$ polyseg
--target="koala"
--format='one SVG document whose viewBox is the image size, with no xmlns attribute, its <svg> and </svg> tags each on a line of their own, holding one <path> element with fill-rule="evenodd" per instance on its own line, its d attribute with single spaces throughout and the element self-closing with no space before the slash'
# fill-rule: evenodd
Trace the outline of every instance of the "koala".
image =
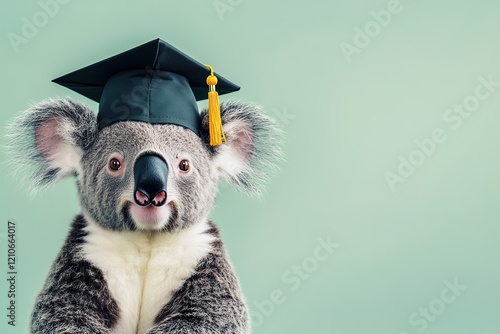
<svg viewBox="0 0 500 334">
<path fill-rule="evenodd" d="M 280 131 L 273 120 L 252 104 L 240 102 L 225 102 L 221 104 L 221 117 L 227 140 L 222 146 L 209 146 L 207 110 L 201 112 L 201 137 L 183 127 L 172 124 L 153 124 L 137 121 L 120 121 L 98 131 L 96 116 L 87 106 L 70 99 L 41 101 L 16 118 L 10 125 L 10 148 L 16 162 L 31 169 L 25 171 L 36 190 L 67 176 L 75 176 L 81 210 L 72 223 L 64 244 L 51 268 L 42 290 L 36 299 L 31 322 L 31 333 L 115 333 L 120 334 L 139 333 L 156 334 L 205 333 L 230 334 L 250 332 L 249 315 L 241 290 L 217 228 L 208 218 L 216 197 L 219 181 L 224 180 L 251 194 L 260 194 L 269 171 L 275 169 L 276 157 L 280 156 Z"/>
</svg>

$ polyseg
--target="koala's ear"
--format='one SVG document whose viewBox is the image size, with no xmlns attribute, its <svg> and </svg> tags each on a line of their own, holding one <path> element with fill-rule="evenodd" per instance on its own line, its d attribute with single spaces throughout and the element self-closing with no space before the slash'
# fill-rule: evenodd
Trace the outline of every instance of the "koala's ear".
<svg viewBox="0 0 500 334">
<path fill-rule="evenodd" d="M 253 195 L 260 195 L 269 174 L 277 169 L 275 162 L 283 158 L 280 146 L 282 142 L 282 132 L 277 126 L 275 121 L 261 111 L 259 107 L 248 103 L 238 102 L 225 102 L 220 105 L 222 122 L 227 142 L 215 147 L 210 147 L 209 143 L 208 120 L 207 110 L 202 110 L 202 138 L 213 154 L 213 161 L 221 177 Z"/>
<path fill-rule="evenodd" d="M 23 176 L 28 176 L 31 180 L 33 191 L 63 177 L 81 172 L 80 161 L 84 151 L 95 141 L 98 131 L 96 116 L 87 106 L 68 99 L 60 100 L 46 100 L 34 105 L 19 115 L 8 127 L 8 133 L 9 141 L 7 147 L 16 163 L 22 167 Z"/>
</svg>

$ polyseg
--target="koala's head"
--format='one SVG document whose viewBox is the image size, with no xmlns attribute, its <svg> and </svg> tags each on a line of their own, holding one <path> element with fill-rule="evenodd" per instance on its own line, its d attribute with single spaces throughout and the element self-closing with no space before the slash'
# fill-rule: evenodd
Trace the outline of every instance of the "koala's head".
<svg viewBox="0 0 500 334">
<path fill-rule="evenodd" d="M 33 188 L 37 189 L 69 175 L 76 176 L 78 191 L 83 213 L 105 228 L 116 230 L 175 230 L 207 218 L 215 199 L 219 180 L 223 179 L 252 194 L 260 194 L 267 173 L 274 169 L 273 160 L 280 156 L 279 143 L 280 133 L 274 122 L 256 107 L 249 104 L 232 102 L 221 104 L 221 118 L 228 142 L 213 148 L 209 144 L 207 112 L 202 110 L 202 132 L 200 137 L 190 130 L 176 125 L 126 121 L 115 123 L 99 130 L 95 114 L 88 107 L 70 100 L 44 100 L 19 116 L 10 126 L 10 147 L 17 163 L 29 167 Z"/>
</svg>

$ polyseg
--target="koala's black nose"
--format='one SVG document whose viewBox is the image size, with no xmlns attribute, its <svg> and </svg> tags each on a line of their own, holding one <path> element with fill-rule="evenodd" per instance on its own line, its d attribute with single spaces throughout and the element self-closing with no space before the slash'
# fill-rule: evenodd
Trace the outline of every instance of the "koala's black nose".
<svg viewBox="0 0 500 334">
<path fill-rule="evenodd" d="M 166 189 L 168 173 L 168 167 L 165 161 L 157 155 L 151 154 L 146 154 L 138 158 L 134 166 L 134 179 L 135 183 L 134 192 L 134 197 L 135 203 L 141 206 L 146 206 L 151 204 L 155 206 L 161 206 L 166 203 L 167 195 Z"/>
</svg>

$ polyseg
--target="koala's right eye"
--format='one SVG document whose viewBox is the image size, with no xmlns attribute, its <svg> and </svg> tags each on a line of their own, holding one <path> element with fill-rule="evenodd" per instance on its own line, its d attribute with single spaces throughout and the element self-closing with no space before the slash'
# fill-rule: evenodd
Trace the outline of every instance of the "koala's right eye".
<svg viewBox="0 0 500 334">
<path fill-rule="evenodd" d="M 106 169 L 108 173 L 109 174 L 113 176 L 118 176 L 123 175 L 125 166 L 125 164 L 122 156 L 118 154 L 113 154 L 112 156 L 108 158 L 107 167 Z"/>
<path fill-rule="evenodd" d="M 112 158 L 109 162 L 109 169 L 113 171 L 118 171 L 121 167 L 121 163 L 118 159 L 114 158 Z"/>
</svg>

